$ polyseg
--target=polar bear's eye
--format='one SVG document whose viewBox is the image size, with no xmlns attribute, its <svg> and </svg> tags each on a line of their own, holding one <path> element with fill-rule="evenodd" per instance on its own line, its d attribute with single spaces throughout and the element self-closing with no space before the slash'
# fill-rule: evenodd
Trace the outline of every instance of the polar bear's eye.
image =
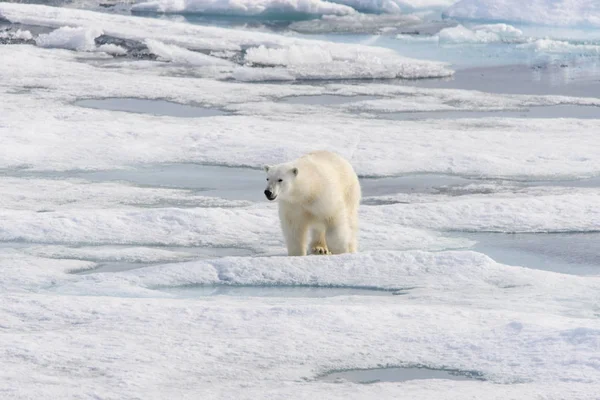
<svg viewBox="0 0 600 400">
<path fill-rule="evenodd" d="M 282 182 L 284 180 L 280 179 L 279 178 L 278 182 Z"/>
<path fill-rule="evenodd" d="M 269 178 L 266 178 L 267 181 L 269 181 Z"/>
</svg>

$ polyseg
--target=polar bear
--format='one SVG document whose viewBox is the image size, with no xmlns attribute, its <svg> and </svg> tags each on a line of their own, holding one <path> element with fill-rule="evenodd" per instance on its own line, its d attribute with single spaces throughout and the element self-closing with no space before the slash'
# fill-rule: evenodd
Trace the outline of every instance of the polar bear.
<svg viewBox="0 0 600 400">
<path fill-rule="evenodd" d="M 264 193 L 268 200 L 273 201 L 277 200 L 279 204 L 279 216 L 288 251 L 288 256 L 305 256 L 309 247 L 312 254 L 336 254 L 357 252 L 358 209 L 361 198 L 361 190 L 358 178 L 350 163 L 336 153 L 325 151 L 316 151 L 305 155 L 296 160 L 278 165 L 264 167 L 267 174 L 267 186 Z M 309 231 L 311 237 L 310 246 L 306 245 Z"/>
</svg>

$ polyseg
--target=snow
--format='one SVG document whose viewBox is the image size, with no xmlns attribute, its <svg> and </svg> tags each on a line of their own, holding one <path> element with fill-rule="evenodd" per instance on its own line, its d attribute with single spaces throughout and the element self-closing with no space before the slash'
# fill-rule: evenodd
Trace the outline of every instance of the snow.
<svg viewBox="0 0 600 400">
<path fill-rule="evenodd" d="M 232 63 L 225 60 L 200 53 L 191 51 L 175 45 L 168 45 L 157 40 L 148 39 L 144 42 L 148 48 L 149 51 L 158 56 L 161 61 L 171 61 L 176 63 L 187 64 L 195 66 L 232 66 Z"/>
<path fill-rule="evenodd" d="M 511 233 L 520 232 L 596 232 L 600 226 L 600 211 L 596 205 L 600 199 L 600 189 L 551 188 L 537 188 L 533 189 L 514 189 L 486 195 L 477 195 L 451 196 L 443 201 L 428 201 L 425 197 L 412 204 L 397 204 L 377 206 L 368 212 L 370 218 L 377 218 L 377 213 L 382 218 L 387 214 L 389 223 L 394 223 L 404 226 L 452 231 L 478 231 Z M 393 201 L 395 197 L 384 197 L 380 200 Z"/>
<path fill-rule="evenodd" d="M 422 89 L 411 87 L 400 87 L 392 90 L 398 97 L 353 102 L 341 105 L 340 108 L 355 111 L 384 113 L 395 112 L 444 111 L 495 111 L 524 109 L 528 107 L 536 107 L 562 105 L 568 105 L 597 106 L 600 113 L 600 99 L 594 98 L 555 96 L 509 95 L 498 94 L 494 95 L 485 92 L 445 89 Z M 350 93 L 346 88 L 339 92 Z"/>
<path fill-rule="evenodd" d="M 34 169 L 112 169 L 138 163 L 169 162 L 188 162 L 258 167 L 266 163 L 274 163 L 293 158 L 317 146 L 338 151 L 350 158 L 361 175 L 382 176 L 414 172 L 435 172 L 474 175 L 559 178 L 592 176 L 600 173 L 598 130 L 600 121 L 559 119 L 550 124 L 543 120 L 434 120 L 422 122 L 405 121 L 400 136 L 397 121 L 354 118 L 342 107 L 313 107 L 310 120 L 300 112 L 281 115 L 270 115 L 274 99 L 295 95 L 333 94 L 342 95 L 380 95 L 392 97 L 389 101 L 396 108 L 402 98 L 414 96 L 419 101 L 402 105 L 406 111 L 422 109 L 421 101 L 428 103 L 429 109 L 461 109 L 510 108 L 540 104 L 597 104 L 597 100 L 554 97 L 488 95 L 465 91 L 413 89 L 391 85 L 363 85 L 293 86 L 244 84 L 158 75 L 156 68 L 140 69 L 134 64 L 135 74 L 125 65 L 119 69 L 94 67 L 77 61 L 75 54 L 65 51 L 41 49 L 29 46 L 7 46 L 3 51 L 7 58 L 0 66 L 3 112 L 0 116 L 0 133 L 4 139 L 0 151 L 0 167 L 15 168 L 25 165 Z M 158 98 L 186 104 L 203 104 L 214 107 L 233 107 L 238 104 L 241 115 L 212 117 L 185 120 L 180 118 L 122 113 L 116 119 L 113 112 L 82 108 L 69 104 L 83 95 L 88 98 L 90 93 L 101 93 L 102 97 Z M 25 97 L 11 93 L 13 87 L 30 89 L 35 96 Z M 272 138 L 278 138 L 278 152 L 273 151 Z M 86 134 L 82 137 L 80 125 L 85 122 Z"/>
<path fill-rule="evenodd" d="M 4 339 L 0 344 L 4 362 L 13 366 L 0 371 L 2 381 L 13 383 L 4 390 L 9 397 L 55 396 L 64 398 L 99 393 L 106 397 L 183 397 L 201 392 L 215 398 L 227 398 L 238 392 L 243 399 L 268 394 L 276 398 L 313 398 L 326 390 L 328 398 L 413 398 L 438 393 L 450 393 L 435 398 L 455 399 L 454 392 L 494 398 L 541 396 L 551 392 L 554 398 L 580 399 L 596 391 L 599 322 L 592 315 L 599 281 L 499 265 L 483 256 L 467 252 L 436 253 L 387 253 L 321 258 L 224 259 L 207 264 L 188 264 L 185 269 L 166 266 L 118 274 L 60 278 L 52 290 L 63 295 L 6 293 L 0 306 Z M 164 282 L 159 276 L 162 270 L 166 282 L 215 282 L 217 272 L 225 279 L 250 282 L 339 282 L 340 277 L 391 287 L 419 283 L 413 293 L 405 296 L 302 299 L 219 298 L 200 301 L 192 299 L 169 299 L 157 291 L 142 290 L 145 285 Z M 404 365 L 409 363 L 477 370 L 493 382 L 419 381 L 396 384 L 359 385 L 319 383 L 313 377 L 334 368 L 373 367 L 379 365 Z M 112 298 L 114 285 L 142 298 Z M 45 282 L 38 269 L 29 269 L 31 282 Z M 83 295 L 91 289 L 105 294 L 90 297 L 66 293 L 76 291 Z M 70 266 L 63 264 L 52 269 L 57 277 Z M 423 332 L 436 332 L 435 337 Z"/>
<path fill-rule="evenodd" d="M 112 44 L 104 44 L 97 47 L 97 51 L 104 52 L 112 55 L 121 56 L 127 54 L 127 50 L 124 48 L 120 46 Z"/>
<path fill-rule="evenodd" d="M 26 30 L 17 29 L 16 31 L 0 31 L 0 39 L 8 39 L 15 40 L 13 39 L 25 40 L 29 40 L 33 39 L 33 36 L 30 31 Z"/>
<path fill-rule="evenodd" d="M 111 182 L 92 183 L 81 179 L 61 179 L 63 180 L 32 178 L 0 177 L 0 190 L 3 195 L 0 199 L 0 207 L 17 210 L 53 211 L 61 209 L 78 208 L 142 207 L 150 207 L 162 205 L 204 207 L 232 207 L 249 206 L 251 202 L 240 200 L 227 200 L 201 195 L 194 191 L 162 188 L 143 188 L 123 183 Z"/>
<path fill-rule="evenodd" d="M 52 48 L 60 48 L 81 51 L 93 51 L 96 47 L 94 39 L 103 34 L 102 29 L 95 29 L 80 27 L 73 27 L 65 26 L 46 34 L 40 34 L 35 40 L 37 45 L 41 47 Z"/>
<path fill-rule="evenodd" d="M 574 27 L 600 27 L 600 4 L 595 0 L 530 0 L 525 2 L 518 0 L 461 0 L 447 9 L 444 13 L 447 17 L 464 19 L 494 21 L 504 21 L 518 23 L 524 23 L 565 27 L 567 26 Z"/>
<path fill-rule="evenodd" d="M 156 40 L 166 45 L 174 45 L 184 48 L 179 50 L 158 45 L 159 51 L 172 57 L 193 64 L 208 62 L 209 59 L 200 60 L 201 56 L 191 55 L 183 50 L 228 51 L 255 50 L 260 53 L 261 46 L 271 49 L 276 54 L 303 51 L 301 59 L 311 58 L 316 54 L 329 54 L 332 62 L 320 63 L 313 59 L 307 64 L 303 62 L 291 62 L 287 64 L 287 72 L 295 79 L 312 79 L 316 80 L 329 79 L 404 78 L 411 79 L 429 77 L 442 77 L 449 76 L 453 73 L 445 64 L 402 57 L 392 50 L 376 47 L 336 43 L 287 37 L 268 33 L 254 33 L 249 35 L 246 31 L 213 27 L 197 26 L 164 20 L 101 13 L 83 10 L 32 5 L 0 3 L 0 15 L 12 22 L 53 27 L 65 27 L 57 33 L 53 32 L 48 35 L 59 35 L 48 43 L 53 46 L 90 49 L 89 37 L 100 28 L 108 35 L 121 38 L 141 41 Z M 246 81 L 249 74 L 244 72 L 236 73 L 236 68 L 232 67 L 231 71 L 222 78 L 242 76 Z M 79 27 L 65 30 L 67 25 Z M 85 46 L 81 45 L 82 35 L 85 39 Z M 254 80 L 263 73 L 253 74 Z M 278 55 L 276 60 L 270 60 L 271 64 L 279 59 Z"/>
</svg>

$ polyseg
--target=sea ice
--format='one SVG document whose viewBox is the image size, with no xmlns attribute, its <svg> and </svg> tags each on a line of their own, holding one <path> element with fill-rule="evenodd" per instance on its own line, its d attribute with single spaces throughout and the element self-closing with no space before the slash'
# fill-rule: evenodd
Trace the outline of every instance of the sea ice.
<svg viewBox="0 0 600 400">
<path fill-rule="evenodd" d="M 260 53 L 263 60 L 269 54 L 274 54 L 275 59 L 268 59 L 268 65 L 281 59 L 280 53 L 285 54 L 297 53 L 304 60 L 311 60 L 308 64 L 286 56 L 288 73 L 295 79 L 316 79 L 417 78 L 450 76 L 454 72 L 442 63 L 405 58 L 392 50 L 383 48 L 303 39 L 272 34 L 255 32 L 249 35 L 246 31 L 213 27 L 197 26 L 164 20 L 109 14 L 83 10 L 21 4 L 0 3 L 0 15 L 12 22 L 16 22 L 53 27 L 65 27 L 47 35 L 54 35 L 39 42 L 54 47 L 92 49 L 91 37 L 101 29 L 108 35 L 120 38 L 142 41 L 157 40 L 165 44 L 157 47 L 160 53 L 188 61 L 193 60 L 192 64 L 204 62 L 180 49 L 166 48 L 165 45 L 175 45 L 187 49 L 211 51 L 240 51 L 244 49 Z M 315 54 L 327 54 L 332 61 L 327 63 L 320 63 L 314 58 Z M 251 79 L 244 73 L 236 74 L 234 69 L 229 77 L 243 76 L 244 80 L 256 80 L 257 74 Z M 244 62 L 252 63 L 251 59 Z"/>
<path fill-rule="evenodd" d="M 503 21 L 544 25 L 563 26 L 577 26 L 600 27 L 600 3 L 595 0 L 530 0 L 526 1 L 516 0 L 460 0 L 443 13 L 447 16 L 453 18 L 493 21 Z"/>
<path fill-rule="evenodd" d="M 131 7 L 133 11 L 149 11 L 165 13 L 201 13 L 213 15 L 245 15 L 292 14 L 325 15 L 345 15 L 357 13 L 357 11 L 375 13 L 398 13 L 410 11 L 445 8 L 453 4 L 457 0 L 333 0 L 329 1 L 321 0 L 231 0 L 224 1 L 212 0 L 152 0 L 139 2 Z"/>
</svg>

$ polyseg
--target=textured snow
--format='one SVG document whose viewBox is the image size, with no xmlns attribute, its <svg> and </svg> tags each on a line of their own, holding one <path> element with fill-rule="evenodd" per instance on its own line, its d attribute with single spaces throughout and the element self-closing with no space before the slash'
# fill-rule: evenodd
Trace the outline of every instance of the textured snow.
<svg viewBox="0 0 600 400">
<path fill-rule="evenodd" d="M 551 188 L 537 188 L 533 189 L 514 189 L 510 191 L 481 195 L 450 196 L 442 201 L 438 198 L 431 202 L 425 197 L 412 204 L 396 204 L 373 207 L 368 213 L 370 218 L 375 218 L 377 214 L 382 218 L 387 214 L 389 223 L 428 229 L 503 232 L 573 232 L 598 231 L 600 227 L 600 210 L 597 206 L 600 201 L 600 189 Z M 379 199 L 389 202 L 394 201 L 394 196 L 385 196 Z M 406 197 L 400 196 L 401 200 L 406 201 Z"/>
<path fill-rule="evenodd" d="M 448 17 L 478 20 L 489 20 L 559 26 L 575 26 L 600 27 L 600 3 L 595 0 L 530 0 L 526 1 L 514 0 L 461 0 L 444 12 Z"/>
<path fill-rule="evenodd" d="M 54 47 L 80 48 L 83 34 L 86 49 L 90 49 L 89 32 L 98 32 L 99 28 L 108 35 L 140 41 L 153 40 L 161 41 L 163 45 L 152 42 L 163 56 L 167 55 L 167 59 L 183 60 L 194 65 L 201 64 L 212 60 L 188 53 L 184 49 L 215 51 L 240 51 L 244 48 L 250 51 L 264 52 L 260 46 L 265 46 L 275 54 L 275 60 L 268 60 L 269 65 L 281 58 L 280 54 L 298 53 L 302 57 L 288 58 L 287 71 L 294 79 L 319 79 L 416 78 L 449 76 L 453 73 L 445 64 L 402 57 L 392 50 L 383 48 L 294 38 L 274 34 L 254 32 L 250 35 L 246 31 L 213 27 L 197 26 L 164 20 L 101 13 L 90 11 L 32 5 L 0 3 L 0 15 L 12 22 L 54 27 L 73 26 L 66 34 L 53 32 L 48 35 L 59 35 L 48 42 Z M 247 79 L 248 73 L 236 74 L 236 67 L 232 66 L 230 71 L 223 78 L 241 76 L 247 80 L 256 80 L 258 74 L 254 74 L 254 79 Z M 327 54 L 329 62 L 318 62 L 323 58 L 312 59 L 313 55 Z M 172 48 L 165 45 L 175 45 L 185 49 Z M 72 29 L 77 29 L 77 36 Z M 310 59 L 308 63 L 302 60 Z"/>
<path fill-rule="evenodd" d="M 420 102 L 427 102 L 430 109 L 442 109 L 464 103 L 461 109 L 508 108 L 538 104 L 596 104 L 596 100 L 557 97 L 484 95 L 475 92 L 417 89 L 388 85 L 363 85 L 293 86 L 244 84 L 159 75 L 149 64 L 148 70 L 123 66 L 119 69 L 94 67 L 77 61 L 76 53 L 25 46 L 7 46 L 2 50 L 6 57 L 0 68 L 3 112 L 0 116 L 0 133 L 4 141 L 0 151 L 0 167 L 5 168 L 28 167 L 36 169 L 110 169 L 138 163 L 167 162 L 193 162 L 259 167 L 265 163 L 275 163 L 293 158 L 316 147 L 333 149 L 350 158 L 360 174 L 378 176 L 414 172 L 434 172 L 496 176 L 582 177 L 596 175 L 600 172 L 598 129 L 600 121 L 559 119 L 550 124 L 545 120 L 472 120 L 405 122 L 394 121 L 357 118 L 337 107 L 313 107 L 310 120 L 301 113 L 271 115 L 273 99 L 296 95 L 334 94 L 343 95 L 380 95 L 400 98 L 418 96 L 412 110 L 422 109 Z M 203 117 L 201 126 L 196 120 L 125 113 L 116 113 L 102 110 L 84 109 L 68 104 L 83 95 L 87 96 L 98 92 L 103 97 L 159 98 L 186 104 L 204 104 L 215 107 L 229 107 L 233 104 L 252 103 L 247 115 Z M 10 93 L 15 88 L 28 88 L 32 96 Z M 278 139 L 277 152 L 273 150 L 273 138 Z M 86 133 L 82 137 L 80 125 L 86 125 Z M 135 135 L 130 134 L 135 125 Z"/>
<path fill-rule="evenodd" d="M 35 40 L 37 45 L 41 47 L 70 49 L 80 51 L 93 51 L 96 47 L 94 39 L 104 33 L 101 29 L 93 29 L 81 27 L 73 27 L 65 26 L 46 34 L 40 34 Z"/>
<path fill-rule="evenodd" d="M 0 31 L 0 39 L 12 39 L 29 40 L 33 39 L 33 36 L 30 31 L 26 30 L 17 29 L 16 31 Z"/>
<path fill-rule="evenodd" d="M 600 99 L 594 98 L 554 96 L 516 95 L 491 94 L 477 91 L 429 89 L 422 89 L 410 87 L 404 87 L 394 90 L 397 97 L 381 99 L 360 101 L 344 104 L 339 107 L 354 111 L 393 112 L 440 111 L 495 111 L 523 109 L 527 107 L 563 105 L 574 105 L 597 106 L 600 116 Z"/>
<path fill-rule="evenodd" d="M 33 256 L 55 259 L 70 259 L 87 260 L 97 262 L 97 261 L 141 263 L 171 262 L 189 259 L 194 257 L 193 252 L 167 250 L 159 248 L 143 247 L 94 246 L 86 246 L 72 247 L 56 245 L 38 245 L 25 248 L 25 252 Z"/>
<path fill-rule="evenodd" d="M 68 276 L 61 274 L 83 263 L 8 256 L 0 257 L 5 273 L 0 278 L 2 287 L 11 276 L 23 276 L 22 288 L 54 281 L 52 287 L 37 294 L 20 295 L 18 287 L 9 289 L 0 305 L 4 341 L 0 342 L 4 362 L 12 367 L 0 369 L 8 397 L 89 397 L 89 391 L 107 397 L 181 398 L 203 392 L 214 398 L 230 398 L 233 392 L 246 399 L 267 395 L 277 398 L 314 398 L 326 392 L 328 398 L 422 398 L 429 395 L 436 398 L 457 399 L 468 393 L 475 398 L 540 397 L 582 400 L 598 390 L 597 342 L 600 329 L 595 311 L 599 282 L 597 278 L 581 278 L 500 265 L 481 255 L 467 252 L 421 253 L 382 252 L 336 257 L 225 259 L 174 266 L 169 265 L 111 275 Z M 178 299 L 147 287 L 167 283 L 222 282 L 352 285 L 360 281 L 372 287 L 401 288 L 417 284 L 405 296 L 302 299 L 221 298 L 204 300 Z M 410 363 L 478 371 L 492 382 L 421 381 L 378 385 L 328 384 L 313 380 L 318 374 L 338 368 L 366 368 L 381 365 L 405 365 Z M 111 297 L 118 289 L 131 298 Z M 47 296 L 48 291 L 62 295 Z M 54 385 L 39 384 L 51 380 Z"/>
<path fill-rule="evenodd" d="M 97 47 L 97 51 L 104 52 L 112 55 L 116 55 L 119 56 L 127 54 L 127 50 L 124 48 L 120 46 L 113 44 L 104 44 Z"/>
<path fill-rule="evenodd" d="M 69 210 L 43 213 L 17 210 L 0 210 L 0 241 L 21 241 L 41 243 L 82 244 L 119 244 L 179 246 L 232 247 L 251 249 L 256 252 L 272 252 L 283 255 L 285 251 L 275 207 L 254 207 L 244 208 L 200 208 L 190 209 L 166 208 L 136 209 L 132 210 L 116 208 L 106 209 L 81 209 L 73 208 Z M 361 239 L 365 248 L 380 249 L 400 248 L 405 249 L 431 248 L 436 249 L 467 247 L 471 242 L 467 240 L 447 238 L 437 234 L 413 228 L 385 223 L 385 217 L 377 211 L 366 208 L 363 217 L 369 219 L 362 228 Z M 240 236 L 239 231 L 247 232 L 245 236 Z"/>
<path fill-rule="evenodd" d="M 17 210 L 53 211 L 62 209 L 79 208 L 141 207 L 171 206 L 216 207 L 230 207 L 249 206 L 250 202 L 239 200 L 227 200 L 200 195 L 196 192 L 188 190 L 182 190 L 158 188 L 145 188 L 112 182 L 94 183 L 73 179 L 47 179 L 0 177 L 0 208 Z"/>
<path fill-rule="evenodd" d="M 148 39 L 145 42 L 150 52 L 158 56 L 161 61 L 171 61 L 176 63 L 189 64 L 195 66 L 232 66 L 232 63 L 225 60 L 200 53 L 191 51 L 175 45 L 168 45 L 156 40 Z"/>
</svg>

